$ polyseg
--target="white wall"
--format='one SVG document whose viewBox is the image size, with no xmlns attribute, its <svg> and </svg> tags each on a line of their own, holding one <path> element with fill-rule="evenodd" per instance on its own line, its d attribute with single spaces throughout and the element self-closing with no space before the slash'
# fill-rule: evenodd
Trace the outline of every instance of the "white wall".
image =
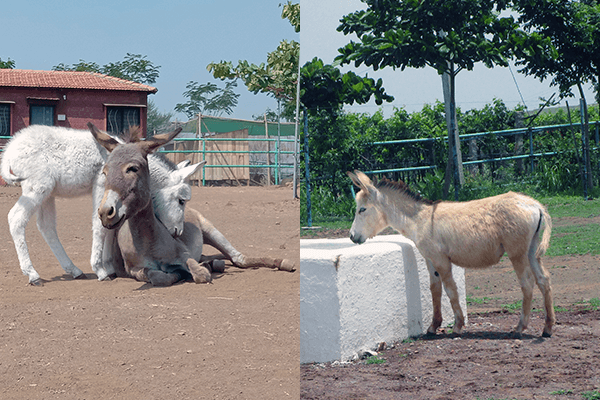
<svg viewBox="0 0 600 400">
<path fill-rule="evenodd" d="M 362 245 L 356 245 L 348 239 L 301 239 L 300 325 L 301 335 L 301 363 L 351 359 L 360 349 L 375 349 L 379 342 L 390 343 L 425 333 L 432 320 L 432 309 L 428 270 L 424 260 L 412 242 L 400 235 L 376 236 Z M 466 315 L 466 300 L 464 270 L 454 266 L 453 272 L 459 291 L 462 309 Z M 454 318 L 447 296 L 443 294 L 443 309 L 444 325 L 454 322 Z"/>
</svg>

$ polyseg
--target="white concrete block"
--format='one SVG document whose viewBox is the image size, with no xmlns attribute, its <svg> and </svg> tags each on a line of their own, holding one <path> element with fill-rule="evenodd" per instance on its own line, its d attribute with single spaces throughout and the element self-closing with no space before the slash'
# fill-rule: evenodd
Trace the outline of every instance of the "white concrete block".
<svg viewBox="0 0 600 400">
<path fill-rule="evenodd" d="M 302 239 L 300 251 L 301 263 L 300 299 L 301 363 L 351 359 L 361 349 L 375 349 L 379 342 L 390 343 L 425 333 L 432 320 L 432 306 L 428 273 L 425 261 L 412 242 L 401 235 L 389 235 L 374 237 L 361 245 L 354 244 L 348 239 Z M 465 270 L 454 265 L 453 272 L 459 291 L 461 306 L 466 316 Z M 447 296 L 443 293 L 443 310 L 444 326 L 455 321 Z"/>
</svg>

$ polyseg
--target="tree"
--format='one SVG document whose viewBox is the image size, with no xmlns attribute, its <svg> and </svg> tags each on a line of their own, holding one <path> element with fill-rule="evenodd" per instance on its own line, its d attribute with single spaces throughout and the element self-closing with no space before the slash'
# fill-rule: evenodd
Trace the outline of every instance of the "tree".
<svg viewBox="0 0 600 400">
<path fill-rule="evenodd" d="M 200 113 L 207 115 L 221 116 L 224 113 L 231 114 L 238 102 L 239 94 L 234 93 L 233 88 L 237 87 L 236 81 L 227 82 L 224 88 L 220 88 L 214 83 L 199 84 L 198 82 L 190 81 L 185 88 L 189 89 L 182 94 L 189 99 L 186 103 L 178 103 L 175 107 L 175 111 L 185 113 L 189 119 Z"/>
<path fill-rule="evenodd" d="M 163 131 L 167 129 L 174 114 L 171 112 L 161 113 L 158 108 L 152 100 L 148 100 L 147 117 L 147 126 L 148 136 L 152 136 L 154 133 L 158 133 Z"/>
<path fill-rule="evenodd" d="M 307 62 L 301 69 L 301 84 L 300 96 L 301 102 L 309 111 L 326 110 L 337 113 L 343 104 L 363 104 L 368 102 L 373 95 L 377 104 L 381 105 L 384 101 L 392 102 L 394 98 L 386 93 L 381 78 L 376 82 L 371 78 L 358 76 L 353 72 L 341 73 L 339 69 L 330 65 L 315 57 L 311 62 Z"/>
<path fill-rule="evenodd" d="M 215 78 L 233 80 L 241 79 L 249 91 L 255 93 L 265 93 L 274 97 L 279 101 L 283 101 L 284 113 L 289 120 L 294 115 L 296 94 L 296 87 L 298 80 L 299 51 L 300 47 L 299 42 L 282 40 L 276 50 L 267 54 L 267 62 L 256 65 L 247 61 L 239 61 L 235 68 L 231 61 L 221 61 L 217 63 L 211 63 L 207 66 L 207 70 L 212 73 Z M 283 6 L 282 19 L 288 19 L 298 33 L 300 28 L 300 5 L 288 2 Z"/>
<path fill-rule="evenodd" d="M 309 139 L 307 123 L 305 126 L 304 147 L 305 151 L 304 164 L 306 172 L 306 187 L 308 222 L 310 227 L 312 211 L 310 204 L 310 175 L 318 174 L 331 182 L 344 179 L 342 165 L 350 160 L 359 158 L 357 154 L 363 147 L 358 142 L 352 142 L 350 146 L 345 145 L 353 140 L 347 129 L 341 125 L 338 116 L 341 112 L 343 104 L 367 103 L 373 95 L 378 105 L 385 101 L 393 101 L 393 97 L 386 94 L 383 88 L 381 78 L 376 82 L 371 78 L 359 76 L 352 72 L 342 74 L 339 69 L 330 65 L 325 65 L 321 59 L 314 58 L 311 62 L 307 62 L 301 69 L 301 81 L 300 100 L 305 109 L 305 121 L 310 113 L 313 135 Z M 316 163 L 317 167 L 309 168 L 309 153 L 316 155 Z"/>
<path fill-rule="evenodd" d="M 552 0 L 514 0 L 514 7 L 519 13 L 519 20 L 526 29 L 550 40 L 552 47 L 544 48 L 537 48 L 523 54 L 517 65 L 524 65 L 520 71 L 527 75 L 533 75 L 542 81 L 551 77 L 551 86 L 558 86 L 562 98 L 573 95 L 572 88 L 577 87 L 583 104 L 585 124 L 584 133 L 584 154 L 587 171 L 591 170 L 589 146 L 589 118 L 587 114 L 587 102 L 582 86 L 587 83 L 595 84 L 596 100 L 600 100 L 600 55 L 598 51 L 600 44 L 600 4 L 595 0 L 562 1 Z M 591 190 L 593 185 L 592 174 L 588 174 L 585 186 Z"/>
<path fill-rule="evenodd" d="M 277 122 L 279 120 L 279 116 L 276 111 L 272 110 L 271 110 L 268 106 L 266 110 L 263 114 L 257 115 L 252 115 L 252 120 L 257 121 L 264 121 L 264 120 L 266 116 L 267 121 L 273 122 Z"/>
<path fill-rule="evenodd" d="M 8 60 L 4 61 L 0 58 L 0 69 L 14 69 L 15 67 L 15 61 L 8 58 Z"/>
<path fill-rule="evenodd" d="M 455 111 L 455 78 L 462 69 L 472 70 L 476 62 L 481 62 L 488 67 L 508 65 L 508 59 L 513 56 L 513 37 L 527 37 L 511 15 L 500 17 L 499 13 L 508 8 L 505 1 L 484 0 L 361 0 L 369 6 L 366 10 L 360 10 L 343 17 L 337 30 L 347 34 L 356 33 L 360 42 L 351 42 L 339 50 L 340 54 L 336 59 L 343 65 L 353 63 L 358 67 L 363 63 L 376 69 L 387 67 L 404 69 L 408 67 L 414 68 L 431 67 L 447 79 L 444 90 L 448 93 L 445 97 L 447 122 L 450 141 L 448 163 L 454 170 L 454 179 L 456 194 L 461 183 L 462 168 Z M 445 187 L 446 194 L 449 186 L 451 168 L 447 168 Z"/>
<path fill-rule="evenodd" d="M 100 73 L 127 80 L 150 85 L 155 83 L 159 75 L 160 66 L 156 66 L 144 56 L 140 54 L 135 54 L 127 53 L 123 61 L 111 62 L 102 66 L 94 62 L 89 62 L 82 60 L 72 65 L 61 63 L 51 69 L 58 71 L 87 71 Z"/>
</svg>

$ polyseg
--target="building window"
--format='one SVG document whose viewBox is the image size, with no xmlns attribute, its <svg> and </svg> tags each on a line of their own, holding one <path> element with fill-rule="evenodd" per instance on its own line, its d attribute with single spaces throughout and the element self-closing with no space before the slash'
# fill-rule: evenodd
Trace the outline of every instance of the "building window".
<svg viewBox="0 0 600 400">
<path fill-rule="evenodd" d="M 118 136 L 133 126 L 140 126 L 140 109 L 137 107 L 107 107 L 107 131 Z"/>
<path fill-rule="evenodd" d="M 54 106 L 40 105 L 30 105 L 30 125 L 41 125 L 54 126 Z"/>
<path fill-rule="evenodd" d="M 10 136 L 11 133 L 10 128 L 10 105 L 8 104 L 0 104 L 0 136 Z"/>
</svg>

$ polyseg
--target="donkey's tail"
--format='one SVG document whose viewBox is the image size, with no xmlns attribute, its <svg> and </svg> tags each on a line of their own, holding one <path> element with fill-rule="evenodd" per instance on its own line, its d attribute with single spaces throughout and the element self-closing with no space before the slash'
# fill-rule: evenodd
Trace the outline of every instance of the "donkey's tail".
<svg viewBox="0 0 600 400">
<path fill-rule="evenodd" d="M 540 212 L 540 219 L 537 230 L 536 235 L 539 235 L 539 230 L 543 228 L 544 230 L 541 240 L 536 250 L 536 258 L 543 256 L 547 250 L 549 246 L 551 233 L 552 229 L 552 220 L 545 207 L 541 205 Z"/>
<path fill-rule="evenodd" d="M 2 154 L 2 158 L 0 161 L 0 174 L 6 183 L 13 185 L 18 184 L 25 179 L 14 174 L 10 165 L 10 157 L 7 156 L 10 154 L 5 151 Z"/>
</svg>

